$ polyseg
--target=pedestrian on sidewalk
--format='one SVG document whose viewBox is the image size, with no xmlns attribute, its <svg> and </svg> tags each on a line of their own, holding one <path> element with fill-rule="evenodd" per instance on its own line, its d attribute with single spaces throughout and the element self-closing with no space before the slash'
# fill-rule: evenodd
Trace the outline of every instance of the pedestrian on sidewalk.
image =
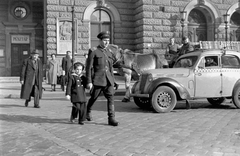
<svg viewBox="0 0 240 156">
<path fill-rule="evenodd" d="M 91 110 L 92 107 L 95 102 L 101 93 L 102 91 L 107 100 L 108 118 L 108 124 L 114 126 L 118 126 L 118 122 L 115 120 L 114 99 L 114 81 L 113 64 L 114 64 L 113 60 L 113 56 L 112 54 L 107 48 L 109 44 L 110 39 L 110 35 L 108 31 L 106 32 L 102 32 L 97 35 L 99 39 L 99 44 L 95 50 L 89 50 L 88 57 L 86 61 L 86 75 L 87 79 L 88 87 L 91 91 L 90 92 L 91 97 L 90 98 L 87 105 L 87 114 L 86 118 L 88 121 L 92 121 Z"/>
<path fill-rule="evenodd" d="M 56 61 L 56 56 L 55 54 L 51 54 L 51 60 L 49 60 L 47 64 L 48 74 L 48 81 L 51 86 L 51 91 L 56 91 L 57 77 L 59 73 L 59 64 L 57 60 Z"/>
<path fill-rule="evenodd" d="M 65 85 L 67 84 L 69 72 L 72 65 L 72 58 L 71 51 L 67 51 L 66 54 L 66 56 L 62 58 L 62 69 L 63 73 L 62 71 L 61 87 L 62 91 L 65 91 Z"/>
<path fill-rule="evenodd" d="M 20 77 L 21 89 L 20 98 L 22 99 L 26 99 L 25 104 L 26 107 L 28 107 L 28 104 L 31 100 L 31 96 L 34 97 L 34 107 L 36 108 L 40 108 L 39 103 L 40 100 L 42 96 L 42 90 L 43 72 L 42 63 L 39 57 L 39 53 L 38 50 L 33 50 L 30 57 L 24 60 L 23 63 Z"/>
<path fill-rule="evenodd" d="M 79 115 L 78 122 L 79 124 L 84 125 L 84 122 L 86 118 L 86 104 L 87 100 L 85 91 L 87 84 L 86 78 L 82 73 L 83 69 L 84 71 L 84 66 L 82 63 L 78 62 L 76 62 L 75 64 L 74 62 L 73 68 L 75 72 L 69 75 L 68 80 L 69 78 L 66 90 L 66 97 L 69 101 L 70 99 L 73 105 L 70 117 L 70 122 L 73 123 L 75 118 Z"/>
</svg>

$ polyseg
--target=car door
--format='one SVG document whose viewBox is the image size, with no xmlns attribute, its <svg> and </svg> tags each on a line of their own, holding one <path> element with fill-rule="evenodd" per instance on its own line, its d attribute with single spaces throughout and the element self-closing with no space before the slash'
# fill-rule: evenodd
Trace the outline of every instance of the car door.
<svg viewBox="0 0 240 156">
<path fill-rule="evenodd" d="M 225 96 L 231 96 L 232 94 L 233 88 L 236 82 L 240 77 L 240 62 L 239 58 L 235 55 L 231 54 L 221 55 L 222 72 L 222 95 Z"/>
<path fill-rule="evenodd" d="M 221 97 L 222 84 L 221 81 L 221 69 L 219 63 L 219 57 L 217 56 L 206 56 L 201 58 L 199 63 L 196 68 L 194 72 L 195 78 L 195 97 Z M 209 58 L 213 59 L 215 63 L 211 64 L 213 65 L 208 65 L 206 60 L 208 59 Z"/>
</svg>

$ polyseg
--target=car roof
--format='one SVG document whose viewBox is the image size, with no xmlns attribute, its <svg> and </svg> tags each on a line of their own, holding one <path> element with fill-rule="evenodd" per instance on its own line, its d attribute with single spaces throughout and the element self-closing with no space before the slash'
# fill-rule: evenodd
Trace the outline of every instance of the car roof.
<svg viewBox="0 0 240 156">
<path fill-rule="evenodd" d="M 180 57 L 180 58 L 190 56 L 198 56 L 213 55 L 218 55 L 223 54 L 223 50 L 219 49 L 201 49 L 199 50 L 185 54 Z M 240 58 L 240 52 L 232 50 L 226 50 L 226 54 L 234 54 L 239 56 Z"/>
</svg>

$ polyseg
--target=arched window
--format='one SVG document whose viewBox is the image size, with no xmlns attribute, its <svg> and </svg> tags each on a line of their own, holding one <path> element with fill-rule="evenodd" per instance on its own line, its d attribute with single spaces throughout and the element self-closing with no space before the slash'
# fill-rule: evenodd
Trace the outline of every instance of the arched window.
<svg viewBox="0 0 240 156">
<path fill-rule="evenodd" d="M 109 31 L 111 34 L 111 18 L 110 16 L 106 11 L 102 10 L 97 10 L 93 12 L 91 16 L 91 47 L 96 47 L 99 43 L 99 39 L 97 37 L 98 34 L 103 31 Z M 112 39 L 110 37 L 110 43 L 112 43 Z"/>
</svg>

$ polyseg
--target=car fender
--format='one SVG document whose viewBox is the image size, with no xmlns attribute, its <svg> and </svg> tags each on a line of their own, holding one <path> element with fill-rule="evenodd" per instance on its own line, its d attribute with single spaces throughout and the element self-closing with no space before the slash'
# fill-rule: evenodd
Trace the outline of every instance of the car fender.
<svg viewBox="0 0 240 156">
<path fill-rule="evenodd" d="M 134 93 L 135 93 L 137 84 L 140 82 L 138 81 L 136 81 L 133 85 L 131 89 L 131 92 Z"/>
<path fill-rule="evenodd" d="M 235 84 L 233 88 L 232 94 L 233 94 L 235 90 L 236 90 L 239 85 L 240 87 L 240 78 Z"/>
<path fill-rule="evenodd" d="M 178 99 L 190 99 L 190 95 L 186 88 L 175 80 L 170 78 L 165 77 L 163 78 L 159 78 L 152 81 L 148 88 L 148 94 L 149 92 L 150 96 L 152 96 L 154 92 L 158 87 L 159 86 L 167 86 L 172 88 L 176 94 Z"/>
</svg>

